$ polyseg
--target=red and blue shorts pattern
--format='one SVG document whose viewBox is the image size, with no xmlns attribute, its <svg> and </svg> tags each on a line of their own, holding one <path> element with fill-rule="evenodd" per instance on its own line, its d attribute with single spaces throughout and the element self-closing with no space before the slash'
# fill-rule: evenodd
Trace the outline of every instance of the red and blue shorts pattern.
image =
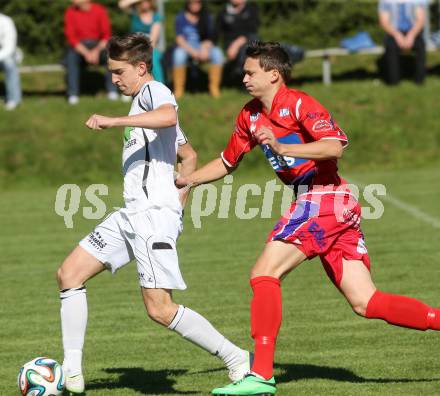
<svg viewBox="0 0 440 396">
<path fill-rule="evenodd" d="M 267 238 L 267 242 L 279 240 L 295 244 L 309 259 L 319 256 L 323 266 L 332 282 L 339 288 L 343 273 L 342 259 L 351 260 L 361 260 L 369 270 L 370 262 L 363 235 L 360 228 L 361 210 L 359 203 L 350 193 L 341 191 L 337 192 L 312 192 L 301 194 L 275 226 Z"/>
</svg>

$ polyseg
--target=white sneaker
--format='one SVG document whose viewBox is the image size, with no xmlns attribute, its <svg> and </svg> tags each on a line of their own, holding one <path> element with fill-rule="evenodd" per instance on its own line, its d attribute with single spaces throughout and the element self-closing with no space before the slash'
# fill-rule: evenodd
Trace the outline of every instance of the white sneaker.
<svg viewBox="0 0 440 396">
<path fill-rule="evenodd" d="M 84 393 L 85 388 L 84 377 L 82 374 L 77 374 L 79 375 L 69 376 L 66 375 L 65 387 L 66 391 L 75 394 L 80 394 Z"/>
<path fill-rule="evenodd" d="M 72 95 L 68 97 L 68 103 L 71 105 L 77 105 L 79 102 L 79 97 L 75 95 Z"/>
<path fill-rule="evenodd" d="M 6 111 L 10 111 L 15 109 L 18 105 L 18 103 L 14 101 L 7 101 L 4 108 L 5 108 Z"/>
<path fill-rule="evenodd" d="M 251 368 L 253 360 L 253 353 L 246 351 L 245 352 L 245 357 L 243 361 L 234 367 L 230 369 L 228 374 L 230 379 L 232 382 L 236 382 L 242 379 L 246 374 L 250 373 Z"/>
<path fill-rule="evenodd" d="M 119 99 L 119 96 L 117 92 L 108 92 L 107 97 L 110 101 L 115 101 Z"/>
</svg>

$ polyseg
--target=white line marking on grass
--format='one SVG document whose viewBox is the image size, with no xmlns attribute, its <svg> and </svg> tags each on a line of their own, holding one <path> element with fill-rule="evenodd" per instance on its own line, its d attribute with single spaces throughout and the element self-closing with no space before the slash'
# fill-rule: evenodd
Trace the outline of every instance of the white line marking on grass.
<svg viewBox="0 0 440 396">
<path fill-rule="evenodd" d="M 424 212 L 416 206 L 407 203 L 399 199 L 394 197 L 387 192 L 387 194 L 381 197 L 385 201 L 389 202 L 392 205 L 406 212 L 411 215 L 415 218 L 428 224 L 435 228 L 440 229 L 440 219 L 437 218 Z M 367 186 L 362 183 L 360 183 L 350 178 L 350 183 L 357 185 L 363 189 Z"/>
</svg>

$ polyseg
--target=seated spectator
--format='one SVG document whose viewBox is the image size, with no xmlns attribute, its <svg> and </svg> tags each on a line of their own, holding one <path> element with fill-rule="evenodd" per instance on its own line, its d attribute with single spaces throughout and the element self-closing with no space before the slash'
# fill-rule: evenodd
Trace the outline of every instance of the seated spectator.
<svg viewBox="0 0 440 396">
<path fill-rule="evenodd" d="M 222 71 L 224 60 L 221 50 L 213 44 L 213 35 L 214 31 L 212 18 L 205 8 L 205 6 L 201 0 L 186 0 L 184 10 L 179 13 L 176 17 L 175 23 L 176 35 L 176 47 L 173 53 L 173 71 L 174 93 L 175 97 L 179 98 L 184 94 L 186 79 L 186 66 L 189 58 L 191 58 L 196 62 L 210 62 L 209 75 L 209 92 L 214 97 L 219 97 Z"/>
<path fill-rule="evenodd" d="M 4 69 L 5 73 L 5 83 L 6 99 L 5 110 L 12 110 L 16 108 L 21 101 L 22 97 L 20 84 L 20 80 L 18 66 L 16 61 L 17 39 L 17 32 L 13 20 L 9 17 L 3 14 L 0 14 L 0 67 Z"/>
<path fill-rule="evenodd" d="M 216 39 L 222 39 L 228 63 L 228 68 L 235 75 L 241 75 L 246 56 L 245 52 L 248 43 L 252 41 L 258 40 L 259 14 L 257 5 L 253 3 L 249 3 L 245 0 L 229 0 L 217 17 L 216 26 Z"/>
<path fill-rule="evenodd" d="M 106 65 L 107 63 L 105 48 L 111 35 L 111 27 L 109 18 L 106 9 L 100 4 L 94 3 L 89 0 L 72 0 L 73 5 L 69 6 L 65 12 L 64 23 L 64 28 L 65 36 L 69 46 L 67 53 L 67 90 L 68 100 L 70 104 L 77 104 L 79 100 L 79 96 L 80 66 L 82 62 L 93 65 Z M 116 88 L 112 83 L 111 75 L 108 71 L 106 74 L 106 87 L 109 100 L 116 100 L 119 96 Z"/>
<path fill-rule="evenodd" d="M 164 73 L 161 63 L 162 53 L 156 48 L 161 34 L 162 24 L 162 16 L 157 12 L 157 8 L 155 0 L 119 0 L 119 7 L 124 10 L 130 10 L 131 18 L 130 33 L 144 33 L 148 35 L 152 43 L 153 48 L 153 76 L 155 80 L 160 82 L 165 83 Z"/>
<path fill-rule="evenodd" d="M 400 60 L 399 58 L 401 51 L 407 51 L 412 50 L 415 55 L 415 79 L 417 84 L 422 84 L 425 78 L 426 72 L 425 68 L 426 60 L 426 52 L 423 32 L 426 20 L 426 0 L 380 0 L 379 5 L 379 20 L 382 27 L 386 33 L 385 44 L 386 81 L 391 85 L 397 84 L 400 79 Z"/>
</svg>

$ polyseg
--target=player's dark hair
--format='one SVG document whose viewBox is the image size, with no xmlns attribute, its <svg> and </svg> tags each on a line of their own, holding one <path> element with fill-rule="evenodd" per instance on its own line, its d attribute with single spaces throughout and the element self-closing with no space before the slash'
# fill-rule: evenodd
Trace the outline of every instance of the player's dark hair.
<svg viewBox="0 0 440 396">
<path fill-rule="evenodd" d="M 152 54 L 153 48 L 150 39 L 144 33 L 133 33 L 123 36 L 115 36 L 111 37 L 107 45 L 108 57 L 111 59 L 118 61 L 125 61 L 133 65 L 136 65 L 141 62 L 145 62 L 147 66 L 147 70 L 150 74 L 152 71 Z"/>
<path fill-rule="evenodd" d="M 255 41 L 250 43 L 246 50 L 246 56 L 259 60 L 260 67 L 265 71 L 278 70 L 286 84 L 290 81 L 292 65 L 289 56 L 279 43 L 273 42 L 267 42 Z"/>
</svg>

